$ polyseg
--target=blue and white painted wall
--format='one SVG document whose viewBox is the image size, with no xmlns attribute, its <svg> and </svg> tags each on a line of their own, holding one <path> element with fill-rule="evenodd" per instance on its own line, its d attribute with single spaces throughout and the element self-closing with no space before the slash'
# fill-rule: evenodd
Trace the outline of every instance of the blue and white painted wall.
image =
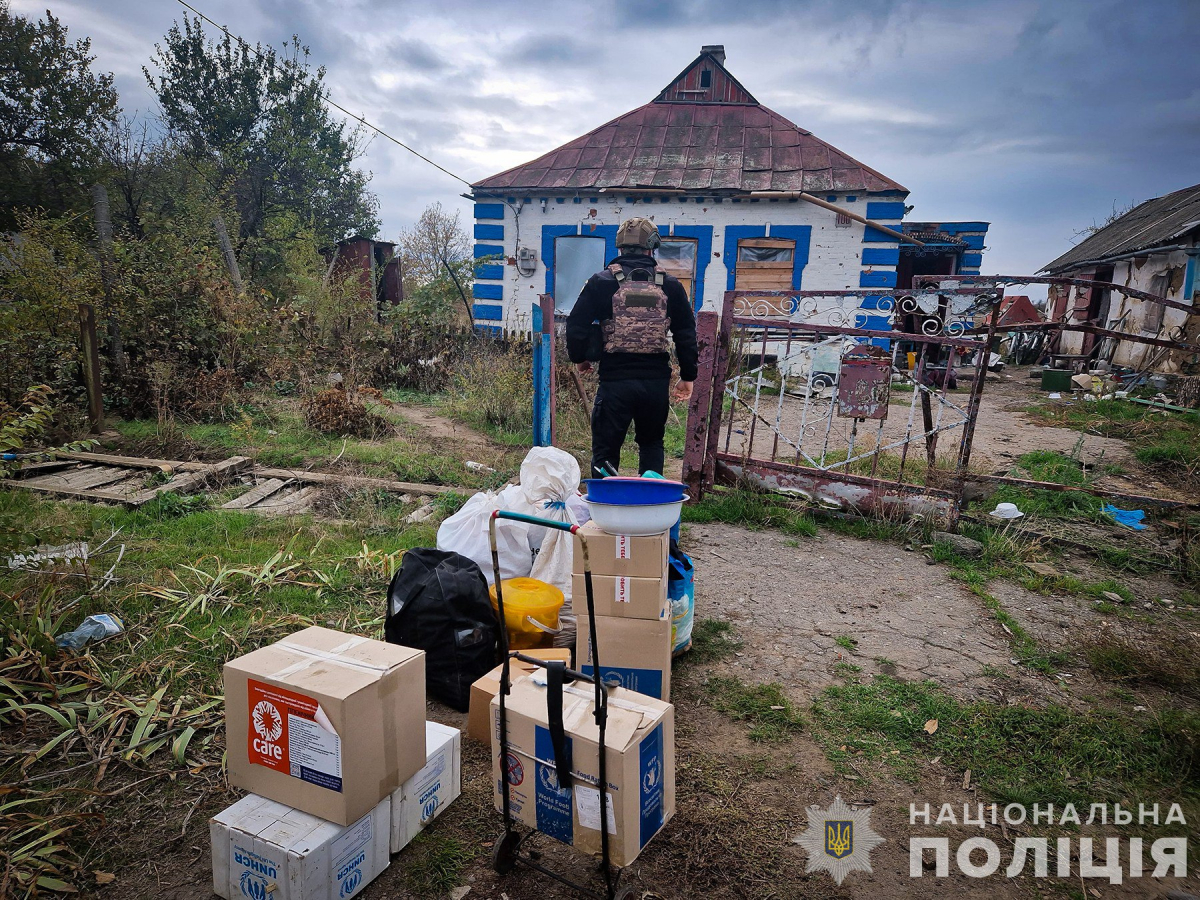
<svg viewBox="0 0 1200 900">
<path fill-rule="evenodd" d="M 839 224 L 836 213 L 799 200 L 718 198 L 703 194 L 634 196 L 617 190 L 612 192 L 530 192 L 476 197 L 474 230 L 477 267 L 474 291 L 474 313 L 479 326 L 527 329 L 533 326 L 533 310 L 541 293 L 555 293 L 555 246 L 558 238 L 587 237 L 602 239 L 604 262 L 616 255 L 615 238 L 620 221 L 637 214 L 653 219 L 664 236 L 695 239 L 697 248 L 694 306 L 720 310 L 724 291 L 733 288 L 738 241 L 749 237 L 777 237 L 795 241 L 791 288 L 837 290 L 896 286 L 898 240 L 854 221 Z M 821 198 L 898 230 L 903 217 L 905 195 L 895 191 L 879 194 L 819 193 Z M 560 285 L 556 304 L 569 307 L 582 284 L 582 274 L 578 285 Z M 534 255 L 523 263 L 520 257 L 522 248 Z"/>
</svg>

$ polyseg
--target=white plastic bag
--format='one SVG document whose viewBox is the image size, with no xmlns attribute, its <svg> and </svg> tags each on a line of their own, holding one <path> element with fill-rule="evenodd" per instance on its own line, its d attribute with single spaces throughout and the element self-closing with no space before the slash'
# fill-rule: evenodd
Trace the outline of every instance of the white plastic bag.
<svg viewBox="0 0 1200 900">
<path fill-rule="evenodd" d="M 455 513 L 442 522 L 437 534 L 437 546 L 439 550 L 459 553 L 475 562 L 483 572 L 490 587 L 494 582 L 489 533 L 491 513 L 497 509 L 527 512 L 527 504 L 519 486 L 511 485 L 498 492 L 481 492 L 474 495 Z M 531 544 L 531 526 L 521 522 L 503 521 L 497 526 L 497 545 L 501 580 L 530 576 L 536 547 Z"/>
</svg>

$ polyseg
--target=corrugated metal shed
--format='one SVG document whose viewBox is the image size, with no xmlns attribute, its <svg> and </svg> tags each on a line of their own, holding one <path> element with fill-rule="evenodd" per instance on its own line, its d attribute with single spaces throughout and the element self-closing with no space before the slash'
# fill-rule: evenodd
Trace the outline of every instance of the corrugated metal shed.
<svg viewBox="0 0 1200 900">
<path fill-rule="evenodd" d="M 759 190 L 814 191 L 906 191 L 905 187 L 847 155 L 759 103 L 725 68 L 720 48 L 708 48 L 653 100 L 534 160 L 478 182 L 472 187 L 485 190 L 636 188 L 656 188 L 714 192 L 742 192 Z"/>
<path fill-rule="evenodd" d="M 1043 270 L 1051 274 L 1060 273 L 1086 262 L 1102 261 L 1108 258 L 1169 243 L 1200 227 L 1200 185 L 1195 185 L 1142 203 L 1047 265 Z"/>
</svg>

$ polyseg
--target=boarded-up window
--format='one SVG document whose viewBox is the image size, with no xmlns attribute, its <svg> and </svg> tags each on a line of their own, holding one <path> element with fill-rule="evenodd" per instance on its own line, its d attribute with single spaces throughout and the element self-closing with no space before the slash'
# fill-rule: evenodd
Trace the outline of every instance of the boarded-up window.
<svg viewBox="0 0 1200 900">
<path fill-rule="evenodd" d="M 741 290 L 788 290 L 792 288 L 795 245 L 793 240 L 765 238 L 739 240 L 735 276 L 735 288 Z M 771 301 L 768 306 L 772 315 L 786 315 L 787 301 Z"/>
<path fill-rule="evenodd" d="M 664 238 L 657 252 L 658 267 L 679 280 L 683 285 L 690 299 L 695 300 L 693 291 L 696 271 L 697 241 L 693 239 Z"/>
</svg>

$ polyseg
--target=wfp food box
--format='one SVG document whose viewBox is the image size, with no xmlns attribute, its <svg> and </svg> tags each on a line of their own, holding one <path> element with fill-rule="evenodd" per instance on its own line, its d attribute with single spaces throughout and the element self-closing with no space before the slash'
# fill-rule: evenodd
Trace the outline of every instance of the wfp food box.
<svg viewBox="0 0 1200 900">
<path fill-rule="evenodd" d="M 563 787 L 558 780 L 547 712 L 547 689 L 537 674 L 515 683 L 506 703 L 509 748 L 507 757 L 501 761 L 499 741 L 492 745 L 495 808 L 503 810 L 501 771 L 508 778 L 512 816 L 523 824 L 588 853 L 600 853 L 602 819 L 610 837 L 611 862 L 618 867 L 628 866 L 675 812 L 674 711 L 669 703 L 619 688 L 610 689 L 606 733 L 606 786 L 602 803 L 598 782 L 599 746 L 592 684 L 578 683 L 564 686 L 562 715 L 572 783 Z M 499 698 L 492 701 L 491 718 L 498 728 Z"/>
<path fill-rule="evenodd" d="M 429 721 L 425 723 L 426 746 L 426 765 L 393 794 L 391 800 L 391 852 L 395 853 L 401 850 L 454 800 L 461 794 L 461 734 L 458 729 Z"/>
<path fill-rule="evenodd" d="M 487 744 L 492 742 L 491 722 L 489 709 L 492 698 L 499 692 L 503 664 L 476 680 L 472 685 L 469 703 L 467 734 L 471 739 Z M 570 665 L 571 661 L 571 648 L 538 648 L 520 651 L 525 655 L 548 661 L 562 661 Z M 513 658 L 510 662 L 510 680 L 515 681 L 534 672 L 539 667 Z"/>
<path fill-rule="evenodd" d="M 605 532 L 590 522 L 579 528 L 574 538 L 573 570 L 575 574 L 583 574 L 581 536 L 586 539 L 591 571 L 599 575 L 617 575 L 644 578 L 665 578 L 669 543 L 668 531 L 648 536 L 615 535 Z M 582 603 L 573 599 L 577 609 L 582 609 Z"/>
<path fill-rule="evenodd" d="M 229 662 L 224 666 L 228 767 L 231 784 L 343 826 L 358 821 L 426 764 L 424 652 L 313 626 Z"/>
<path fill-rule="evenodd" d="M 214 893 L 227 900 L 326 900 L 352 898 L 389 865 L 389 826 L 391 798 L 386 797 L 369 812 L 350 826 L 342 826 L 252 793 L 210 819 Z"/>
<path fill-rule="evenodd" d="M 649 619 L 657 619 L 669 614 L 667 573 L 655 578 L 647 578 L 619 575 L 603 575 L 592 573 L 594 611 L 597 616 Z M 581 573 L 572 575 L 572 596 L 575 610 L 581 623 L 586 620 L 586 603 L 585 576 Z"/>
<path fill-rule="evenodd" d="M 597 616 L 595 621 L 602 679 L 609 684 L 618 684 L 625 689 L 635 691 L 663 701 L 669 701 L 672 655 L 672 621 L 669 615 L 655 620 Z M 590 676 L 593 671 L 593 656 L 590 639 L 590 631 L 586 619 L 581 618 L 577 634 L 576 658 L 581 672 Z"/>
</svg>

